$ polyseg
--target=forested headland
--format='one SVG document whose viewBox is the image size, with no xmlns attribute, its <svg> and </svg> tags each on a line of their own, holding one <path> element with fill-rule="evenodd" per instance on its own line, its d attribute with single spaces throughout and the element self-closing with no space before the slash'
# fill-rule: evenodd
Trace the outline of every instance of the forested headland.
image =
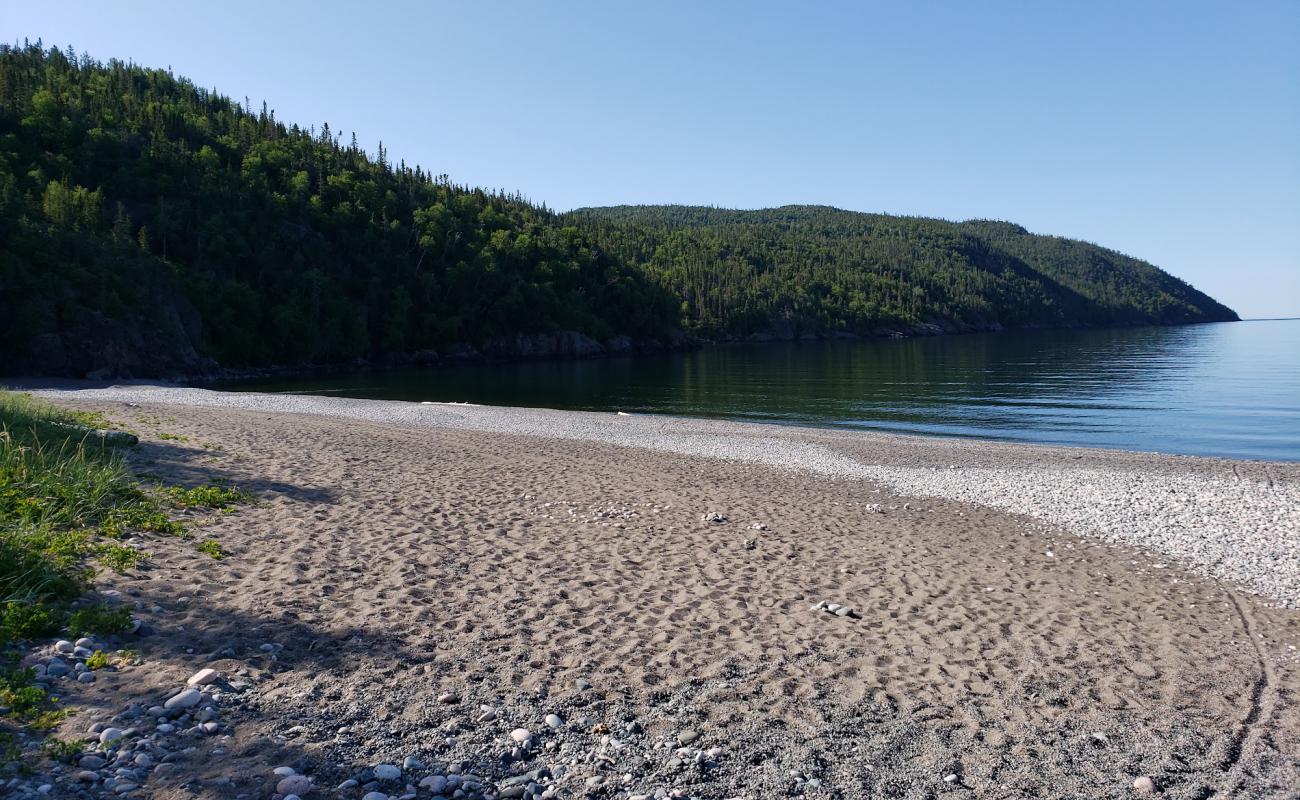
<svg viewBox="0 0 1300 800">
<path fill-rule="evenodd" d="M 0 374 L 175 376 L 271 366 L 419 363 L 462 359 L 581 355 L 672 348 L 694 339 L 863 336 L 1006 328 L 1201 322 L 1237 318 L 1231 310 L 1151 265 L 1092 244 L 1031 234 L 1007 222 L 946 222 L 799 206 L 750 212 L 676 206 L 603 208 L 559 214 L 517 195 L 465 186 L 390 156 L 381 144 L 372 154 L 327 124 L 305 128 L 171 73 L 34 44 L 0 49 Z"/>
</svg>

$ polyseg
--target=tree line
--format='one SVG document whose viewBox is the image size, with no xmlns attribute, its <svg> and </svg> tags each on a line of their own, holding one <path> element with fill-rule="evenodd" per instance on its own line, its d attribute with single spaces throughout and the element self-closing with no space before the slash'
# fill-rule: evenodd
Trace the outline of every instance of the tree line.
<svg viewBox="0 0 1300 800">
<path fill-rule="evenodd" d="M 1195 321 L 1232 318 L 1232 312 L 1150 265 L 1086 243 L 1034 236 L 1006 223 L 956 223 L 800 206 L 753 212 L 672 206 L 589 209 L 561 215 L 515 194 L 472 187 L 391 158 L 381 144 L 373 155 L 327 125 L 306 128 L 279 120 L 265 102 L 257 109 L 164 71 L 37 44 L 0 47 L 0 308 L 0 370 L 76 374 L 101 365 L 134 372 L 186 371 L 213 361 L 233 367 L 378 362 L 502 337 L 576 331 L 601 342 L 617 337 L 664 343 L 685 330 L 704 336 L 763 332 L 869 333 L 931 322 L 958 328 Z"/>
</svg>

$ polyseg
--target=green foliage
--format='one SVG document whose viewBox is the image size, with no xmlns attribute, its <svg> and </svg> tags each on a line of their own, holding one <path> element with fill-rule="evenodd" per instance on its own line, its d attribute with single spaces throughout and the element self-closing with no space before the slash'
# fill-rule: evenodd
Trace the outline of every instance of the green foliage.
<svg viewBox="0 0 1300 800">
<path fill-rule="evenodd" d="M 115 572 L 122 573 L 134 568 L 144 561 L 147 555 L 132 547 L 108 543 L 99 546 L 97 553 L 100 561 Z"/>
<path fill-rule="evenodd" d="M 0 281 L 13 308 L 0 322 L 0 355 L 14 367 L 76 373 L 95 366 L 85 340 L 141 341 L 185 367 L 198 359 L 193 349 L 231 365 L 338 362 L 390 356 L 504 335 L 576 330 L 601 339 L 617 334 L 653 336 L 670 333 L 674 303 L 660 288 L 593 246 L 588 236 L 520 196 L 471 188 L 343 142 L 326 124 L 309 130 L 279 121 L 265 106 L 257 112 L 167 72 L 114 61 L 102 63 L 37 46 L 0 47 L 0 242 Z M 65 344 L 57 353 L 47 348 L 51 334 Z"/>
<path fill-rule="evenodd" d="M 225 557 L 225 553 L 221 545 L 217 540 L 211 539 L 205 539 L 197 545 L 198 551 L 207 555 L 215 559 L 220 560 Z"/>
<path fill-rule="evenodd" d="M 1147 263 L 1087 243 L 1031 234 L 1010 223 L 894 217 L 807 206 L 748 211 L 678 206 L 616 207 L 558 215 L 517 195 L 471 188 L 345 143 L 327 124 L 305 130 L 162 71 L 114 61 L 103 63 L 36 46 L 0 46 L 0 277 L 8 312 L 0 317 L 0 361 L 9 369 L 80 375 L 99 366 L 105 349 L 137 355 L 144 371 L 193 371 L 211 357 L 229 366 L 374 361 L 522 334 L 575 330 L 603 340 L 618 335 L 662 340 L 682 328 L 705 336 L 880 334 L 937 326 L 949 330 L 1235 320 L 1234 312 Z"/>
<path fill-rule="evenodd" d="M 42 751 L 46 757 L 52 760 L 70 764 L 75 763 L 84 751 L 83 742 L 62 740 L 55 737 L 49 737 L 42 745 Z"/>
<path fill-rule="evenodd" d="M 98 670 L 109 666 L 110 662 L 108 655 L 101 650 L 96 650 L 85 662 L 88 669 L 93 670 Z"/>
<path fill-rule="evenodd" d="M 130 628 L 131 616 L 128 608 L 121 606 L 98 605 L 76 609 L 69 616 L 67 626 L 71 636 L 98 635 L 112 635 L 124 632 Z"/>
<path fill-rule="evenodd" d="M 777 334 L 783 336 L 880 333 L 931 324 L 954 330 L 1211 321 L 1237 318 L 1232 311 L 1149 264 L 1088 243 L 1030 234 L 1019 226 L 990 222 L 953 223 L 943 220 L 858 213 L 817 206 L 793 206 L 755 211 L 679 206 L 628 206 L 578 210 L 565 218 L 586 230 L 603 249 L 640 268 L 681 300 L 682 326 L 705 335 Z"/>
<path fill-rule="evenodd" d="M 8 707 L 12 716 L 29 720 L 43 710 L 46 694 L 42 689 L 34 685 L 34 671 L 29 669 L 10 669 L 0 671 L 0 706 Z"/>
<path fill-rule="evenodd" d="M 250 494 L 237 488 L 218 485 L 205 485 L 186 489 L 178 486 L 166 487 L 158 491 L 161 496 L 175 505 L 184 508 L 198 507 L 216 509 L 227 509 L 236 504 L 248 502 L 253 498 Z"/>
</svg>

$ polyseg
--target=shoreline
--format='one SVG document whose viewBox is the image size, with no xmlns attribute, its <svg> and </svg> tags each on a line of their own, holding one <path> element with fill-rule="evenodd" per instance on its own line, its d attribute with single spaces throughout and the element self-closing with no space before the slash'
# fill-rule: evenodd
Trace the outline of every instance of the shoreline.
<svg viewBox="0 0 1300 800">
<path fill-rule="evenodd" d="M 141 435 L 128 457 L 133 471 L 173 485 L 237 485 L 258 501 L 197 523 L 196 534 L 220 544 L 221 560 L 195 552 L 196 541 L 140 532 L 127 542 L 150 553 L 141 568 L 95 580 L 101 598 L 132 604 L 146 634 L 127 643 L 142 663 L 66 688 L 65 739 L 112 726 L 131 733 L 128 747 L 168 766 L 131 766 L 141 797 L 182 800 L 201 790 L 214 798 L 272 797 L 290 766 L 317 797 L 434 799 L 459 787 L 469 800 L 585 796 L 619 800 L 905 797 L 1000 798 L 1010 794 L 1127 799 L 1145 778 L 1166 798 L 1291 797 L 1300 775 L 1300 616 L 1120 539 L 1078 535 L 1043 516 L 1129 521 L 1247 528 L 1289 508 L 1298 470 L 1277 465 L 645 416 L 210 392 L 202 389 L 120 388 L 40 393 L 58 403 L 100 412 Z M 220 731 L 166 732 L 145 713 L 202 668 L 216 669 Z M 46 782 L 69 786 L 70 772 Z"/>
<path fill-rule="evenodd" d="M 713 457 L 834 477 L 862 478 L 905 495 L 963 501 L 1033 517 L 1076 534 L 1142 547 L 1186 561 L 1206 577 L 1229 580 L 1290 607 L 1300 606 L 1300 464 L 1052 445 L 682 417 L 400 401 L 361 400 L 326 396 L 248 393 L 165 386 L 119 386 L 93 389 L 37 389 L 34 393 L 55 401 L 81 399 L 311 414 L 369 422 L 592 441 L 690 456 Z M 909 458 L 881 458 L 872 447 L 884 442 L 911 453 Z"/>
</svg>

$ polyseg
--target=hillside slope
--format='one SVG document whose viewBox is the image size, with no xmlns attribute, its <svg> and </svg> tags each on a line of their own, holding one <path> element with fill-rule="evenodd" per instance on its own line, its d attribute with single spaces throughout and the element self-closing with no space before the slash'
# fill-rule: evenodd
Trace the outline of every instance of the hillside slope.
<svg viewBox="0 0 1300 800">
<path fill-rule="evenodd" d="M 789 336 L 1001 329 L 1005 328 L 1167 324 L 1236 320 L 1235 312 L 1146 262 L 1085 242 L 1035 235 L 1008 223 L 976 221 L 957 223 L 934 219 L 859 213 L 820 206 L 794 206 L 748 211 L 686 206 L 622 206 L 580 209 L 566 216 L 619 258 L 641 268 L 682 300 L 683 323 L 691 330 L 710 335 Z"/>
<path fill-rule="evenodd" d="M 140 375 L 199 372 L 213 367 L 382 361 L 436 348 L 455 353 L 467 344 L 486 345 L 507 355 L 522 349 L 557 352 L 598 348 L 597 341 L 652 346 L 675 331 L 675 300 L 641 274 L 594 250 L 585 235 L 520 197 L 460 186 L 403 164 L 390 164 L 381 146 L 374 158 L 329 130 L 309 131 L 279 121 L 264 107 L 257 112 L 162 71 L 31 47 L 0 49 L 0 308 L 0 373 L 83 374 L 93 370 Z"/>
<path fill-rule="evenodd" d="M 883 216 L 801 206 L 751 212 L 674 205 L 586 209 L 560 215 L 517 196 L 464 186 L 389 158 L 381 145 L 373 156 L 329 129 L 303 129 L 162 71 L 30 46 L 0 46 L 0 310 L 0 374 L 173 376 L 273 365 L 426 363 L 446 358 L 562 356 L 663 349 L 681 344 L 683 331 L 705 338 L 873 335 L 1029 327 L 1195 322 L 1236 318 L 1230 310 L 1150 265 L 1091 244 L 1031 235 L 1010 224 Z"/>
</svg>

